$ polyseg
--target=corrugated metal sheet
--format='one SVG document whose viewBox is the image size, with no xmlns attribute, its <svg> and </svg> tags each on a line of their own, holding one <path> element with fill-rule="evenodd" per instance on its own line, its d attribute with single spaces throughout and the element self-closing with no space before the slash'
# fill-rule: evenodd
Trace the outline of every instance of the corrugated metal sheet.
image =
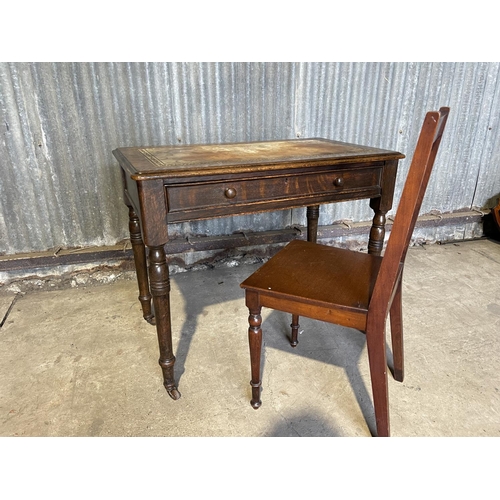
<svg viewBox="0 0 500 500">
<path fill-rule="evenodd" d="M 303 64 L 301 79 L 304 83 L 300 123 L 304 124 L 303 136 L 317 135 L 401 151 L 411 157 L 425 112 L 448 104 L 452 109 L 440 152 L 422 208 L 423 213 L 432 211 L 449 212 L 467 208 L 487 206 L 490 198 L 500 193 L 500 152 L 498 135 L 499 99 L 500 84 L 498 63 L 344 63 L 319 65 Z M 365 202 L 359 201 L 352 204 L 336 204 L 322 210 L 321 225 L 338 219 L 368 220 L 373 216 Z M 409 164 L 410 157 L 400 163 L 394 208 L 396 207 Z M 304 210 L 294 221 L 304 223 Z M 326 89 L 324 97 L 319 96 Z"/>
<path fill-rule="evenodd" d="M 442 147 L 422 210 L 448 212 L 472 207 L 491 206 L 500 192 L 500 143 L 498 131 L 500 110 L 500 63 L 235 63 L 0 63 L 0 213 L 1 253 L 40 251 L 55 247 L 111 245 L 128 236 L 127 212 L 123 204 L 118 167 L 111 152 L 116 147 L 205 142 L 226 142 L 319 136 L 393 149 L 411 155 L 425 111 L 448 104 L 452 109 Z M 171 234 L 228 234 L 238 230 L 267 230 L 305 222 L 304 209 L 175 225 Z M 320 224 L 328 224 L 337 220 L 368 220 L 373 216 L 365 201 L 322 206 Z M 401 163 L 396 198 L 397 202 L 409 161 Z"/>
</svg>

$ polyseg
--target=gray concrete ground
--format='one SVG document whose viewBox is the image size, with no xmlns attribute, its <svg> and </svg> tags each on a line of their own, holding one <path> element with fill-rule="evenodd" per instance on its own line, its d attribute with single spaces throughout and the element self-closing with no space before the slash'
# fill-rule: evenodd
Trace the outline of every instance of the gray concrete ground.
<svg viewBox="0 0 500 500">
<path fill-rule="evenodd" d="M 250 375 L 247 339 L 247 313 L 239 283 L 259 266 L 244 266 L 176 274 L 172 276 L 172 314 L 176 370 L 181 399 L 173 402 L 162 387 L 155 328 L 142 319 L 135 280 L 120 280 L 107 285 L 28 293 L 17 298 L 0 332 L 0 436 L 369 436 L 375 427 L 365 339 L 360 332 L 302 318 L 299 345 L 293 350 L 287 341 L 289 316 L 280 312 L 264 310 L 264 365 L 262 407 L 256 411 L 250 407 Z M 455 244 L 411 247 L 408 254 L 403 287 L 406 377 L 402 384 L 389 378 L 391 424 L 392 436 L 500 436 L 500 279 L 500 245 L 487 239 Z M 0 295 L 0 320 L 11 305 L 14 293 Z"/>
</svg>

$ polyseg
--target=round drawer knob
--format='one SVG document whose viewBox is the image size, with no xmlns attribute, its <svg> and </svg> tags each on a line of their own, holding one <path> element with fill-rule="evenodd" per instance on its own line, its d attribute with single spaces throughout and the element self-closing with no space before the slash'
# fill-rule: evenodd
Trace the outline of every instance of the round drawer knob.
<svg viewBox="0 0 500 500">
<path fill-rule="evenodd" d="M 231 199 L 235 197 L 236 195 L 237 194 L 235 189 L 233 188 L 226 188 L 224 192 L 225 197 L 229 199 Z"/>
<path fill-rule="evenodd" d="M 342 187 L 344 184 L 344 179 L 341 177 L 337 177 L 333 182 L 333 184 L 337 187 Z"/>
</svg>

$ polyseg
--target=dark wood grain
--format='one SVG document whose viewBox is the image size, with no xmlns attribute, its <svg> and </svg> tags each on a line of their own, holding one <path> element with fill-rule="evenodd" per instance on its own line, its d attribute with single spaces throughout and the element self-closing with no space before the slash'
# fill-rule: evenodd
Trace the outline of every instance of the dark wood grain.
<svg viewBox="0 0 500 500">
<path fill-rule="evenodd" d="M 221 182 L 210 182 L 197 184 L 191 183 L 189 190 L 182 184 L 167 187 L 167 195 L 170 212 L 200 209 L 208 207 L 245 204 L 269 200 L 276 201 L 282 199 L 300 198 L 328 193 L 364 189 L 374 186 L 380 186 L 380 176 L 382 168 L 378 170 L 371 168 L 346 171 L 328 171 L 323 173 L 299 174 L 284 175 L 259 179 L 233 180 L 225 180 Z M 339 179 L 343 180 L 339 184 Z"/>
</svg>

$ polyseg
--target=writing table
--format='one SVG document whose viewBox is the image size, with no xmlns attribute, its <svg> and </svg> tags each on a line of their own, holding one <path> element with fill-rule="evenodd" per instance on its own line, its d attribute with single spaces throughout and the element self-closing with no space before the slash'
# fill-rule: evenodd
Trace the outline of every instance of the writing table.
<svg viewBox="0 0 500 500">
<path fill-rule="evenodd" d="M 241 143 L 162 146 L 158 147 L 123 147 L 113 151 L 123 174 L 125 203 L 129 208 L 129 226 L 143 315 L 148 322 L 156 325 L 160 354 L 159 363 L 162 368 L 165 388 L 173 399 L 181 397 L 174 380 L 175 358 L 172 347 L 169 273 L 165 249 L 168 238 L 168 223 L 175 223 L 307 206 L 308 240 L 316 241 L 320 204 L 365 198 L 370 200 L 370 206 L 374 213 L 369 239 L 368 252 L 380 255 L 384 242 L 386 214 L 392 206 L 398 160 L 405 157 L 400 153 L 381 149 L 318 138 L 303 139 Z"/>
</svg>

